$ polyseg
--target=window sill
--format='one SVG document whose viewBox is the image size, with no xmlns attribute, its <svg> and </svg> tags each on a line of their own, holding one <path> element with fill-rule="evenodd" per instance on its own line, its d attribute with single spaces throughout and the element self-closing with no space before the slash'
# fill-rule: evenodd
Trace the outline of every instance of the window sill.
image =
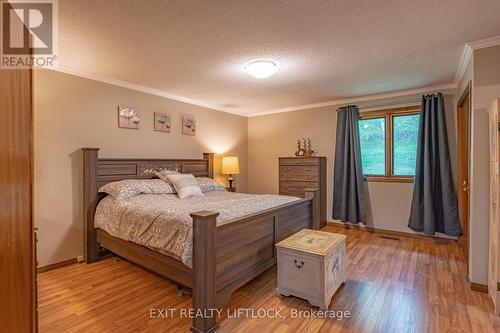
<svg viewBox="0 0 500 333">
<path fill-rule="evenodd" d="M 394 177 L 374 176 L 368 176 L 363 178 L 363 180 L 367 182 L 378 182 L 399 183 L 413 183 L 415 178 L 411 177 Z"/>
</svg>

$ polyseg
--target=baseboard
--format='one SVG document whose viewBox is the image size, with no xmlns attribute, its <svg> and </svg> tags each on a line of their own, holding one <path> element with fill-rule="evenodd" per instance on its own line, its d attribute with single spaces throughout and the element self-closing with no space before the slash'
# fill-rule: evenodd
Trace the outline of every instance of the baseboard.
<svg viewBox="0 0 500 333">
<path fill-rule="evenodd" d="M 488 294 L 488 286 L 486 285 L 476 283 L 472 282 L 469 282 L 469 285 L 471 290 L 483 293 Z"/>
<path fill-rule="evenodd" d="M 37 268 L 37 274 L 46 272 L 60 268 L 74 264 L 78 262 L 77 259 L 78 258 L 73 258 L 71 259 L 56 263 Z"/>
<path fill-rule="evenodd" d="M 452 238 L 435 235 L 430 235 L 414 233 L 406 232 L 375 228 L 362 225 L 332 221 L 327 221 L 327 225 L 339 227 L 343 227 L 346 229 L 353 229 L 362 230 L 373 233 L 381 233 L 398 236 L 404 237 L 423 238 L 432 238 L 443 241 L 444 240 L 456 241 L 456 238 Z"/>
</svg>

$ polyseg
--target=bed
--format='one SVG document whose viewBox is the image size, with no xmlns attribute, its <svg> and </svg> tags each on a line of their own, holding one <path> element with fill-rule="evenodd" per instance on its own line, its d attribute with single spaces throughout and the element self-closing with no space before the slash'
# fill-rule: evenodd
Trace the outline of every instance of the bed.
<svg viewBox="0 0 500 333">
<path fill-rule="evenodd" d="M 192 250 L 187 256 L 177 256 L 145 243 L 141 244 L 121 238 L 110 229 L 106 231 L 103 222 L 95 224 L 97 206 L 102 200 L 102 206 L 106 205 L 106 195 L 98 192 L 99 188 L 108 183 L 128 179 L 150 179 L 154 177 L 149 171 L 153 168 L 175 168 L 182 173 L 189 173 L 199 177 L 213 178 L 213 154 L 203 154 L 203 159 L 102 159 L 98 157 L 99 148 L 82 148 L 83 156 L 84 256 L 86 263 L 92 263 L 112 253 L 193 290 L 193 309 L 205 315 L 193 318 L 192 332 L 214 332 L 218 327 L 217 318 L 210 315 L 227 304 L 233 292 L 276 263 L 276 252 L 274 244 L 304 228 L 318 229 L 320 224 L 318 189 L 306 189 L 306 198 L 302 199 L 288 197 L 284 199 L 268 198 L 273 204 L 260 209 L 241 208 L 249 205 L 237 205 L 244 200 L 260 200 L 253 196 L 226 192 L 214 193 L 205 196 L 205 202 L 193 202 L 188 206 L 182 208 L 185 216 L 187 210 L 200 207 L 205 210 L 189 212 L 191 220 Z M 146 195 L 136 199 L 135 205 L 156 200 L 175 200 L 171 197 L 150 197 Z M 241 207 L 231 211 L 228 206 Z"/>
</svg>

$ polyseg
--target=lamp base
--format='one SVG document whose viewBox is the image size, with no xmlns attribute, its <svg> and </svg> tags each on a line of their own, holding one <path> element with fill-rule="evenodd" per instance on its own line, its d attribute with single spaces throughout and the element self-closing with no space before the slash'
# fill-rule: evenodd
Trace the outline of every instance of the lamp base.
<svg viewBox="0 0 500 333">
<path fill-rule="evenodd" d="M 233 188 L 232 184 L 234 180 L 234 179 L 231 174 L 230 174 L 228 178 L 229 186 L 230 190 L 231 189 Z"/>
</svg>

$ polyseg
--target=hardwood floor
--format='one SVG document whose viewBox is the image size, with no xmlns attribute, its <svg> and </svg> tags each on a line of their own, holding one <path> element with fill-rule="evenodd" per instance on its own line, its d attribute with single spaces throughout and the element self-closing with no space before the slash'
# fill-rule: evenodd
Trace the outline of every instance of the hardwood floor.
<svg viewBox="0 0 500 333">
<path fill-rule="evenodd" d="M 441 241 L 428 238 L 402 237 L 398 240 L 381 238 L 382 233 L 371 233 L 361 230 L 327 226 L 322 230 L 347 234 L 346 267 L 348 282 L 335 294 L 329 310 L 350 311 L 350 318 L 341 320 L 317 318 L 306 318 L 290 319 L 293 309 L 308 311 L 312 308 L 305 301 L 292 297 L 287 298 L 275 296 L 276 269 L 272 268 L 236 292 L 228 308 L 223 311 L 220 332 L 452 332 L 500 332 L 500 317 L 493 316 L 491 303 L 487 295 L 469 290 L 466 281 L 466 265 L 461 251 L 455 241 Z M 150 318 L 150 309 L 191 308 L 191 297 L 187 295 L 179 297 L 174 284 L 125 261 L 115 262 L 110 259 L 89 265 L 75 264 L 39 275 L 40 308 L 39 313 L 40 332 L 185 332 L 191 327 L 191 320 L 180 316 L 178 311 L 168 318 Z M 258 309 L 267 309 L 271 315 L 279 311 L 288 319 L 264 318 L 227 318 L 228 313 L 233 316 L 235 309 L 255 309 L 254 316 L 260 316 Z"/>
</svg>

